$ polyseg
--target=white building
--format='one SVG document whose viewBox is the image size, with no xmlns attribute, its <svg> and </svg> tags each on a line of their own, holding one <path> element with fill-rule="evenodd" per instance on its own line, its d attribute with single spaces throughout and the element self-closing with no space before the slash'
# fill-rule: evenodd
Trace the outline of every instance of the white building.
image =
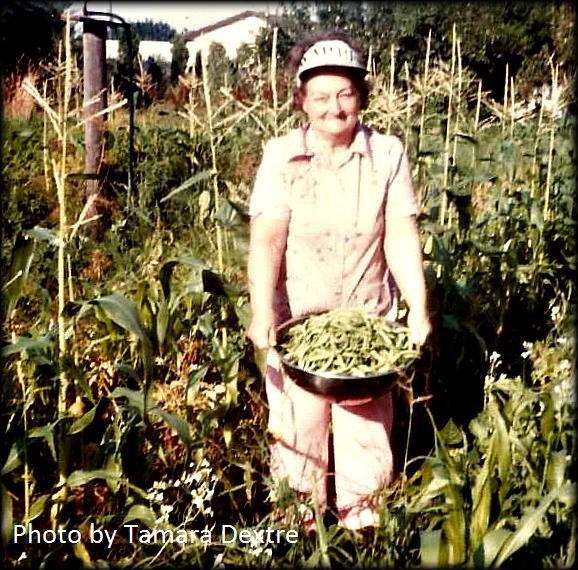
<svg viewBox="0 0 578 570">
<path fill-rule="evenodd" d="M 229 59 L 235 59 L 239 47 L 243 44 L 252 45 L 263 28 L 267 27 L 268 19 L 265 13 L 249 10 L 221 20 L 213 24 L 185 33 L 184 38 L 189 55 L 186 68 L 188 72 L 193 69 L 199 52 L 204 56 L 208 54 L 211 44 L 216 43 L 222 45 Z M 160 41 L 140 40 L 139 45 L 139 53 L 144 63 L 150 56 L 158 63 L 170 63 L 172 59 L 172 43 L 167 41 Z M 119 56 L 119 40 L 106 39 L 106 60 L 117 60 Z"/>
<path fill-rule="evenodd" d="M 141 40 L 139 43 L 139 53 L 143 62 L 146 62 L 149 57 L 151 57 L 158 63 L 164 62 L 167 63 L 171 63 L 172 59 L 172 43 L 167 41 L 163 41 Z M 119 40 L 107 39 L 106 42 L 106 60 L 117 60 L 119 56 Z"/>
<path fill-rule="evenodd" d="M 233 59 L 237 56 L 237 51 L 242 44 L 254 44 L 255 40 L 262 29 L 268 25 L 267 16 L 262 12 L 248 10 L 199 29 L 185 33 L 184 37 L 189 54 L 187 66 L 187 71 L 193 70 L 198 52 L 206 56 L 212 43 L 222 44 L 228 58 Z"/>
</svg>

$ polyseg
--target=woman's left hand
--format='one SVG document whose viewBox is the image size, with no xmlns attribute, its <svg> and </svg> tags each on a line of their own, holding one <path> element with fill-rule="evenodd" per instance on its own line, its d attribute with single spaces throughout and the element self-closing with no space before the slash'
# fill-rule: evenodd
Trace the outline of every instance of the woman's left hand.
<svg viewBox="0 0 578 570">
<path fill-rule="evenodd" d="M 410 309 L 408 316 L 407 323 L 410 330 L 410 342 L 420 346 L 424 344 L 431 331 L 431 324 L 427 314 L 427 311 L 423 309 Z"/>
</svg>

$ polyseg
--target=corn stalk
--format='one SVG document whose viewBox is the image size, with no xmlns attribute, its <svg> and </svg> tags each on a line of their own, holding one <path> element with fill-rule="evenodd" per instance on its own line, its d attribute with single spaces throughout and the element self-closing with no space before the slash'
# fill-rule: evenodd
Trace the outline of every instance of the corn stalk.
<svg viewBox="0 0 578 570">
<path fill-rule="evenodd" d="M 52 110 L 47 99 L 29 82 L 22 85 L 45 112 L 45 120 L 49 119 L 58 138 L 59 150 L 58 160 L 52 157 L 50 163 L 53 178 L 56 186 L 59 212 L 57 263 L 58 297 L 58 356 L 59 366 L 57 412 L 59 418 L 66 415 L 67 393 L 69 382 L 65 360 L 67 352 L 66 321 L 64 310 L 67 298 L 66 293 L 66 279 L 65 256 L 68 235 L 66 203 L 66 187 L 68 148 L 68 114 L 72 91 L 72 61 L 70 34 L 70 21 L 67 17 L 64 45 L 65 50 L 64 65 L 62 61 L 62 45 L 58 49 L 57 100 L 57 111 Z M 65 500 L 67 495 L 66 482 L 69 460 L 65 434 L 60 427 L 58 433 L 59 452 L 58 456 L 59 484 L 60 490 L 52 497 L 55 501 L 51 513 L 52 526 L 56 527 L 61 502 Z M 45 164 L 49 159 L 45 154 Z"/>
<path fill-rule="evenodd" d="M 454 135 L 458 130 L 458 125 L 461 107 L 462 86 L 463 82 L 463 74 L 461 54 L 461 42 L 458 37 L 457 44 L 457 52 L 458 74 L 458 83 L 456 103 L 456 112 L 454 126 L 454 134 L 453 145 L 452 158 L 455 164 L 456 157 L 457 151 L 457 143 L 458 137 Z"/>
<path fill-rule="evenodd" d="M 394 88 L 395 66 L 395 48 L 394 44 L 391 44 L 390 55 L 390 72 L 389 93 L 389 97 L 391 101 L 393 101 L 394 95 Z M 391 116 L 389 114 L 387 124 L 387 133 L 390 134 L 391 130 Z"/>
<path fill-rule="evenodd" d="M 545 221 L 549 218 L 549 210 L 550 192 L 552 172 L 552 164 L 554 151 L 555 131 L 556 122 L 553 118 L 550 123 L 550 135 L 548 155 L 548 159 L 546 185 L 544 195 L 544 202 L 543 215 Z M 552 97 L 554 100 L 554 95 L 558 90 L 558 64 L 554 67 L 551 63 L 552 83 Z"/>
<path fill-rule="evenodd" d="M 538 153 L 540 142 L 541 132 L 543 120 L 544 107 L 541 105 L 539 111 L 538 122 L 534 144 L 534 149 L 531 170 L 531 182 L 530 195 L 533 199 L 535 196 L 535 185 L 537 174 L 537 165 Z"/>
<path fill-rule="evenodd" d="M 509 76 L 509 66 L 507 63 L 506 66 L 505 74 L 504 93 L 503 112 L 502 119 L 502 132 L 505 132 L 506 120 L 505 122 L 508 106 L 508 98 Z"/>
<path fill-rule="evenodd" d="M 448 206 L 448 199 L 447 194 L 450 151 L 451 125 L 452 113 L 453 93 L 455 69 L 456 51 L 456 26 L 454 22 L 452 33 L 452 53 L 448 100 L 448 105 L 446 127 L 445 147 L 444 152 L 443 181 L 442 185 L 443 189 L 439 221 L 440 225 L 444 225 Z"/>
<path fill-rule="evenodd" d="M 43 111 L 45 125 L 43 135 L 46 150 L 43 154 L 46 184 L 52 179 L 55 183 L 59 212 L 57 235 L 57 274 L 58 290 L 57 295 L 58 315 L 57 319 L 58 329 L 57 355 L 59 366 L 56 409 L 58 419 L 68 416 L 67 408 L 70 383 L 66 359 L 70 351 L 68 336 L 68 319 L 65 314 L 66 303 L 74 298 L 72 283 L 71 260 L 67 250 L 71 240 L 80 226 L 99 217 L 85 219 L 91 203 L 86 204 L 77 222 L 69 227 L 67 207 L 67 185 L 69 153 L 69 119 L 73 90 L 73 62 L 70 29 L 70 18 L 67 17 L 64 40 L 64 62 L 63 57 L 62 44 L 59 45 L 55 84 L 56 100 L 54 109 L 50 106 L 45 83 L 42 95 L 28 79 L 23 82 L 23 87 Z M 61 506 L 66 500 L 68 493 L 67 480 L 70 461 L 70 456 L 65 423 L 61 422 L 57 425 L 58 473 L 58 487 L 52 498 L 51 522 L 54 529 L 57 525 Z M 51 157 L 48 136 L 48 124 L 50 124 L 57 141 L 56 149 Z"/>
<path fill-rule="evenodd" d="M 405 143 L 405 147 L 406 153 L 410 143 L 411 125 L 411 109 L 412 105 L 411 98 L 411 90 L 409 68 L 407 61 L 404 64 L 404 68 L 406 80 L 407 89 L 406 90 L 406 116 Z"/>
<path fill-rule="evenodd" d="M 214 209 L 218 212 L 220 205 L 220 199 L 218 187 L 215 135 L 213 121 L 213 113 L 211 101 L 210 86 L 210 82 L 208 70 L 208 58 L 206 53 L 202 51 L 201 60 L 203 88 L 207 117 L 208 129 L 211 153 L 213 192 Z M 217 256 L 219 273 L 222 275 L 224 271 L 223 246 L 223 233 L 222 228 L 218 222 L 216 224 L 217 248 Z M 227 328 L 222 327 L 223 348 L 227 347 Z M 224 305 L 221 310 L 223 318 L 227 315 Z"/>
<path fill-rule="evenodd" d="M 513 140 L 514 129 L 515 115 L 515 96 L 514 79 L 515 78 L 511 77 L 510 82 L 510 100 L 511 98 L 510 107 L 511 116 L 510 119 L 510 136 Z"/>
<path fill-rule="evenodd" d="M 277 71 L 277 44 L 278 28 L 274 27 L 273 33 L 271 58 L 270 75 L 270 80 L 272 92 L 274 119 L 274 136 L 278 137 L 278 101 L 276 77 Z"/>
<path fill-rule="evenodd" d="M 424 72 L 423 88 L 421 96 L 421 106 L 420 121 L 418 141 L 418 154 L 422 149 L 423 135 L 425 120 L 425 111 L 427 95 L 428 89 L 427 91 L 429 68 L 431 41 L 431 27 L 427 38 Z"/>
</svg>

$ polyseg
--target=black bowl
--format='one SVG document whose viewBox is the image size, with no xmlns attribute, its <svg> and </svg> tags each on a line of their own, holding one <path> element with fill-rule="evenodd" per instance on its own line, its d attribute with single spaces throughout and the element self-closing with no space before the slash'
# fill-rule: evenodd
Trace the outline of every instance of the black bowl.
<svg viewBox="0 0 578 570">
<path fill-rule="evenodd" d="M 290 328 L 306 320 L 311 315 L 307 315 L 287 320 L 276 329 L 277 337 L 277 345 L 275 349 L 279 357 L 283 369 L 287 376 L 299 386 L 309 392 L 323 397 L 333 403 L 361 404 L 382 396 L 396 386 L 400 380 L 406 378 L 413 365 L 415 359 L 409 359 L 402 370 L 392 370 L 373 375 L 361 376 L 350 376 L 335 374 L 328 372 L 309 372 L 288 361 L 278 347 L 283 343 L 284 337 Z"/>
</svg>

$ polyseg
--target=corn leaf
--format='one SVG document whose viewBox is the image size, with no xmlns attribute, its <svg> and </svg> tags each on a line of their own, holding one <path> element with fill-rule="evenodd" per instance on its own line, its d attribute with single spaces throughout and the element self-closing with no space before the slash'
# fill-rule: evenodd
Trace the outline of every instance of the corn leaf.
<svg viewBox="0 0 578 570">
<path fill-rule="evenodd" d="M 164 202 L 171 199 L 185 191 L 195 187 L 198 183 L 202 181 L 210 178 L 212 174 L 211 170 L 205 170 L 195 174 L 169 193 L 160 200 L 160 204 Z"/>
<path fill-rule="evenodd" d="M 70 486 L 81 486 L 96 479 L 108 480 L 109 479 L 118 479 L 119 475 L 110 470 L 100 469 L 94 470 L 76 470 L 69 475 L 67 479 L 67 484 Z"/>
<path fill-rule="evenodd" d="M 91 424 L 94 419 L 96 412 L 96 405 L 87 412 L 80 417 L 72 423 L 68 430 L 69 434 L 75 434 L 80 432 L 84 430 L 87 426 Z"/>
<path fill-rule="evenodd" d="M 2 505 L 0 522 L 1 521 L 0 535 L 3 549 L 8 545 L 13 538 L 13 529 L 14 525 L 13 514 L 13 501 L 12 496 L 8 491 L 4 485 L 0 485 L 0 497 Z"/>
<path fill-rule="evenodd" d="M 111 295 L 87 301 L 89 305 L 96 305 L 102 308 L 110 318 L 111 320 L 124 329 L 132 333 L 147 346 L 150 342 L 143 328 L 137 309 L 133 302 L 119 294 L 115 293 Z"/>
<path fill-rule="evenodd" d="M 573 481 L 568 481 L 558 489 L 558 498 L 562 504 L 563 503 L 566 508 L 571 508 L 575 505 L 576 501 L 576 483 Z"/>
<path fill-rule="evenodd" d="M 556 488 L 543 498 L 537 508 L 526 514 L 520 519 L 516 528 L 512 534 L 502 546 L 496 559 L 495 565 L 499 567 L 518 550 L 527 543 L 534 534 L 552 502 L 557 498 L 558 492 Z"/>
<path fill-rule="evenodd" d="M 473 507 L 470 522 L 470 549 L 476 549 L 480 543 L 488 528 L 492 495 L 490 474 L 493 461 L 493 454 L 489 454 L 484 463 L 481 470 L 478 472 L 472 492 Z"/>
<path fill-rule="evenodd" d="M 41 496 L 35 500 L 32 504 L 30 508 L 29 514 L 28 521 L 29 522 L 37 518 L 43 514 L 47 501 L 50 496 L 51 495 L 47 494 Z"/>
<path fill-rule="evenodd" d="M 10 316 L 21 294 L 22 288 L 28 277 L 30 267 L 34 251 L 34 241 L 27 234 L 19 233 L 16 237 L 14 245 L 12 249 L 10 266 L 6 276 L 6 283 L 3 288 L 2 293 L 2 312 L 1 316 L 3 321 Z"/>
<path fill-rule="evenodd" d="M 90 568 L 95 567 L 93 563 L 87 548 L 82 542 L 78 542 L 73 544 L 72 548 L 76 558 L 82 562 L 82 568 Z"/>
<path fill-rule="evenodd" d="M 132 506 L 124 518 L 122 523 L 126 523 L 133 520 L 138 520 L 140 521 L 150 528 L 155 528 L 156 514 L 149 508 L 144 505 L 138 504 Z"/>
<path fill-rule="evenodd" d="M 503 528 L 497 528 L 489 531 L 483 538 L 481 543 L 474 553 L 473 560 L 475 568 L 487 568 L 491 567 L 499 551 L 503 546 L 506 540 L 513 534 L 510 530 Z"/>
<path fill-rule="evenodd" d="M 57 458 L 56 449 L 54 439 L 54 431 L 57 424 L 60 420 L 57 420 L 48 424 L 31 429 L 28 434 L 28 438 L 44 438 L 51 452 L 53 458 L 56 462 Z"/>
<path fill-rule="evenodd" d="M 441 529 L 439 530 L 426 530 L 420 531 L 420 562 L 422 567 L 429 568 L 439 568 L 444 567 L 447 560 L 447 545 L 444 541 Z"/>
<path fill-rule="evenodd" d="M 190 429 L 190 426 L 187 421 L 174 414 L 168 412 L 155 405 L 151 407 L 149 411 L 151 414 L 155 414 L 162 418 L 171 428 L 175 430 L 182 441 L 188 443 L 192 441 Z"/>
<path fill-rule="evenodd" d="M 201 381 L 204 379 L 209 368 L 209 364 L 205 364 L 190 373 L 189 376 L 186 388 L 186 406 L 192 406 L 194 402 L 196 395 L 199 390 L 201 385 Z"/>
<path fill-rule="evenodd" d="M 159 346 L 164 346 L 165 341 L 167 334 L 169 326 L 169 320 L 170 318 L 167 300 L 163 299 L 160 303 L 156 317 L 156 332 Z"/>
<path fill-rule="evenodd" d="M 23 451 L 24 441 L 20 440 L 13 444 L 8 454 L 5 464 L 4 464 L 0 473 L 2 476 L 9 473 L 21 465 L 20 455 Z"/>
<path fill-rule="evenodd" d="M 144 408 L 145 400 L 143 392 L 139 390 L 133 390 L 128 388 L 122 387 L 116 387 L 110 395 L 113 398 L 127 398 L 129 406 L 135 408 L 138 412 L 142 417 L 144 413 Z"/>
<path fill-rule="evenodd" d="M 564 484 L 566 469 L 569 463 L 566 457 L 566 451 L 562 450 L 563 451 L 551 452 L 548 458 L 548 465 L 546 473 L 546 478 L 549 491 L 559 488 Z"/>
<path fill-rule="evenodd" d="M 2 357 L 6 357 L 16 353 L 27 351 L 42 351 L 48 349 L 54 341 L 54 336 L 52 332 L 50 332 L 43 336 L 38 338 L 19 337 L 14 343 L 4 346 L 0 352 Z"/>
</svg>

